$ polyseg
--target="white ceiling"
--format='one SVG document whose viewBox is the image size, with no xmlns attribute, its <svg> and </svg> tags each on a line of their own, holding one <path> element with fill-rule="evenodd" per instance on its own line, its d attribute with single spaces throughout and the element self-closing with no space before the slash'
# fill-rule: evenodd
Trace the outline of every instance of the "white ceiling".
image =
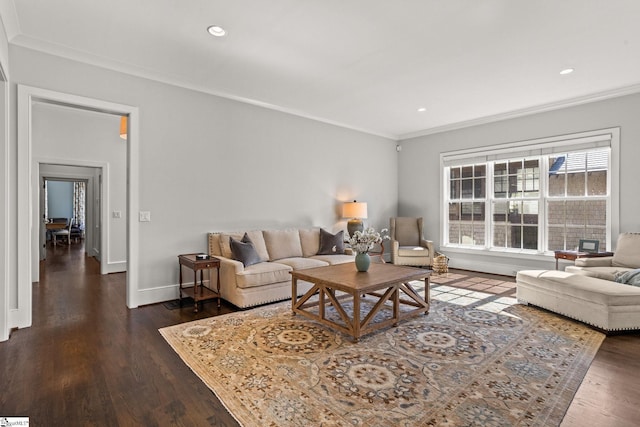
<svg viewBox="0 0 640 427">
<path fill-rule="evenodd" d="M 199 0 L 4 0 L 0 11 L 11 43 L 41 50 L 106 67 L 397 139 L 640 91 L 640 0 Z M 229 32 L 226 38 L 213 38 L 205 30 L 211 24 L 221 25 Z M 559 70 L 574 67 L 575 73 L 561 77 Z"/>
</svg>

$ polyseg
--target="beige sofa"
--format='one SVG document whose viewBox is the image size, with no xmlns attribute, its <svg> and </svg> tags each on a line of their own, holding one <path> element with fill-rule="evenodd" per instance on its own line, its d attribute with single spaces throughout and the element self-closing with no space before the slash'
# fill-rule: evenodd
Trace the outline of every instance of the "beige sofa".
<svg viewBox="0 0 640 427">
<path fill-rule="evenodd" d="M 344 254 L 318 254 L 320 247 L 320 228 L 310 229 L 262 230 L 250 230 L 246 232 L 258 255 L 259 262 L 246 266 L 240 261 L 234 259 L 230 243 L 230 236 L 240 242 L 246 231 L 209 233 L 208 238 L 209 254 L 221 259 L 220 278 L 221 297 L 239 307 L 243 308 L 291 298 L 291 278 L 290 271 L 350 262 L 354 262 L 354 257 L 347 248 Z M 299 280 L 298 289 L 301 295 L 310 288 L 311 284 Z"/>
<path fill-rule="evenodd" d="M 579 258 L 575 260 L 575 265 L 566 267 L 565 271 L 575 274 L 585 275 L 612 281 L 618 276 L 629 271 L 640 268 L 640 233 L 621 233 L 618 238 L 615 252 L 612 257 L 587 258 Z"/>
</svg>

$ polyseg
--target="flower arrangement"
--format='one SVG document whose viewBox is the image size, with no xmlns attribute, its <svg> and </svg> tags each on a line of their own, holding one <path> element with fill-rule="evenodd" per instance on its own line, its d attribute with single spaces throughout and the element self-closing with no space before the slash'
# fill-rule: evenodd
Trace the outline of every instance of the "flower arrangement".
<svg viewBox="0 0 640 427">
<path fill-rule="evenodd" d="M 380 243 L 384 240 L 389 239 L 389 235 L 384 235 L 389 231 L 386 229 L 382 229 L 381 232 L 376 232 L 374 228 L 370 227 L 362 231 L 357 231 L 349 238 L 348 242 L 351 247 L 356 253 L 360 253 L 362 254 L 367 253 L 373 248 L 374 244 Z"/>
</svg>

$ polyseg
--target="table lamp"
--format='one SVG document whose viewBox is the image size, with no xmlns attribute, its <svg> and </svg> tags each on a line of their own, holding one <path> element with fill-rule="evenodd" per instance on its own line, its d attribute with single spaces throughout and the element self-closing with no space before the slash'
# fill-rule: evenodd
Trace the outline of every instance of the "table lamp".
<svg viewBox="0 0 640 427">
<path fill-rule="evenodd" d="M 349 236 L 353 236 L 356 231 L 363 231 L 364 227 L 362 219 L 367 219 L 367 203 L 363 202 L 358 202 L 355 200 L 352 202 L 345 202 L 343 206 L 343 218 L 351 218 L 347 224 L 347 229 Z"/>
</svg>

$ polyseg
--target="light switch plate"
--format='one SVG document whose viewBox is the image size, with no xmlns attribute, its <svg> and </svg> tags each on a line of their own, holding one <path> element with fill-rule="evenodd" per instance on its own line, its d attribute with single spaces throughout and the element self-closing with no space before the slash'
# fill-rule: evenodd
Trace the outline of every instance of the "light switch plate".
<svg viewBox="0 0 640 427">
<path fill-rule="evenodd" d="M 121 218 L 121 211 L 114 211 L 112 212 L 112 216 L 114 219 L 118 219 Z"/>
<path fill-rule="evenodd" d="M 139 214 L 139 221 L 142 222 L 150 222 L 151 220 L 151 216 L 150 211 L 140 211 Z"/>
</svg>

